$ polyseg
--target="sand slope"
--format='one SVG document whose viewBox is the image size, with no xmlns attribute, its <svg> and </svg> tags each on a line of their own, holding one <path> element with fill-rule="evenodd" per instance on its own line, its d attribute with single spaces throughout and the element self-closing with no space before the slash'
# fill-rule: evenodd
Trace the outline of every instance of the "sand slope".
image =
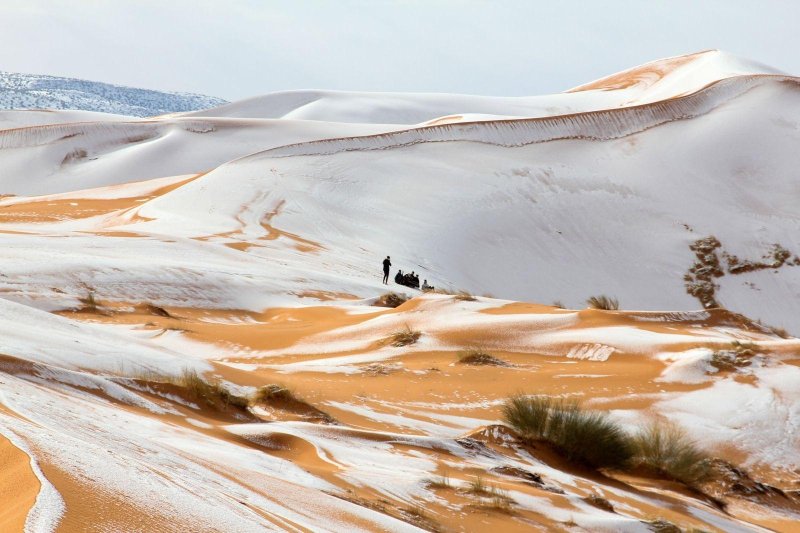
<svg viewBox="0 0 800 533">
<path fill-rule="evenodd" d="M 797 471 L 800 467 L 800 342 L 772 325 L 798 332 L 800 279 L 796 174 L 800 116 L 798 79 L 753 63 L 711 51 L 650 63 L 553 96 L 521 98 L 304 92 L 275 94 L 199 113 L 138 120 L 73 112 L 6 112 L 0 119 L 0 303 L 0 529 L 14 531 L 379 531 L 467 531 L 488 530 L 650 531 L 666 524 L 711 531 L 791 530 L 800 518 Z M 608 414 L 632 433 L 653 420 L 679 425 L 728 471 L 699 490 L 640 471 L 600 471 L 575 463 L 547 444 L 525 442 L 502 423 L 502 403 L 514 392 L 572 397 Z M 244 408 L 221 398 L 210 401 L 178 378 L 189 370 L 244 398 L 267 384 L 285 386 L 294 393 Z M 391 253 L 394 269 L 414 270 L 438 287 L 496 297 L 451 296 L 382 285 L 378 266 Z M 620 298 L 623 311 L 584 309 L 586 297 L 603 293 Z M 413 297 L 395 310 L 371 305 L 388 289 Z M 483 349 L 500 362 L 478 366 L 459 363 L 460 353 Z M 391 335 L 406 329 L 420 334 L 415 343 L 394 347 Z"/>
</svg>

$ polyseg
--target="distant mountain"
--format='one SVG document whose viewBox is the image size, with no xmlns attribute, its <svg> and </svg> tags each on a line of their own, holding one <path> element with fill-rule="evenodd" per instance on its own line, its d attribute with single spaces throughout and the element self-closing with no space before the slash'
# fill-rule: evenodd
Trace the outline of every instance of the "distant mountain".
<svg viewBox="0 0 800 533">
<path fill-rule="evenodd" d="M 225 100 L 214 97 L 190 93 L 165 92 L 135 88 L 77 79 L 42 75 L 0 72 L 0 109 L 67 109 L 93 111 L 141 117 L 158 115 L 168 113 L 200 110 L 227 104 Z"/>
</svg>

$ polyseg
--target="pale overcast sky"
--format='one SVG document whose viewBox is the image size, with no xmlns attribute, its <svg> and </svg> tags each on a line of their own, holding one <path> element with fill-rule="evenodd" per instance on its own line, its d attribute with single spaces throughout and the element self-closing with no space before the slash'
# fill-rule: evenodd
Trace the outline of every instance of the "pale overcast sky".
<svg viewBox="0 0 800 533">
<path fill-rule="evenodd" d="M 550 0 L 546 1 L 434 0 L 405 1 L 307 0 L 0 0 L 0 70 L 67 76 L 155 89 L 200 92 L 232 100 L 277 90 L 311 88 L 380 91 L 451 92 L 494 95 L 528 95 L 560 91 L 649 60 L 716 47 L 800 75 L 800 0 Z"/>
</svg>

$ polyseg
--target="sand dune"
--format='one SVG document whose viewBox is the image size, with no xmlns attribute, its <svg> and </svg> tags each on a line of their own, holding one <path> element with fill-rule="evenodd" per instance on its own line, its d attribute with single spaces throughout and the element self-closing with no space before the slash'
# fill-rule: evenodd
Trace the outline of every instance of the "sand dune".
<svg viewBox="0 0 800 533">
<path fill-rule="evenodd" d="M 788 335 L 800 329 L 796 181 L 800 102 L 796 78 L 714 50 L 642 65 L 558 95 L 512 98 L 301 91 L 273 94 L 201 112 L 140 120 L 75 112 L 3 112 L 0 121 L 0 338 L 0 530 L 7 531 L 419 531 L 651 531 L 670 527 L 714 531 L 792 531 L 800 518 L 797 471 L 800 467 L 800 341 Z M 680 428 L 713 460 L 714 475 L 692 485 L 642 467 L 596 468 L 573 458 L 555 444 L 525 438 L 503 420 L 503 403 L 515 393 L 577 399 L 634 434 L 654 421 Z M 414 270 L 444 291 L 432 294 L 380 283 L 379 260 L 391 253 L 394 269 Z M 622 310 L 586 309 L 586 297 L 604 293 L 620 299 Z M 412 297 L 394 309 L 372 305 L 389 289 Z"/>
</svg>

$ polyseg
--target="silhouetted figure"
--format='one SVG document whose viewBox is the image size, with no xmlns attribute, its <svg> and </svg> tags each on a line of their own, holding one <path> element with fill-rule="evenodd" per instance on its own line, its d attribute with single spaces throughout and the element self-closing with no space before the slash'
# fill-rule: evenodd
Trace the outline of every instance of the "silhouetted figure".
<svg viewBox="0 0 800 533">
<path fill-rule="evenodd" d="M 390 270 L 391 265 L 390 256 L 387 255 L 386 259 L 383 260 L 383 270 L 384 274 L 383 279 L 383 284 L 388 284 L 388 281 Z"/>
<path fill-rule="evenodd" d="M 395 283 L 403 285 L 404 283 L 404 276 L 402 272 L 402 270 L 398 270 L 398 271 L 394 279 Z"/>
</svg>

